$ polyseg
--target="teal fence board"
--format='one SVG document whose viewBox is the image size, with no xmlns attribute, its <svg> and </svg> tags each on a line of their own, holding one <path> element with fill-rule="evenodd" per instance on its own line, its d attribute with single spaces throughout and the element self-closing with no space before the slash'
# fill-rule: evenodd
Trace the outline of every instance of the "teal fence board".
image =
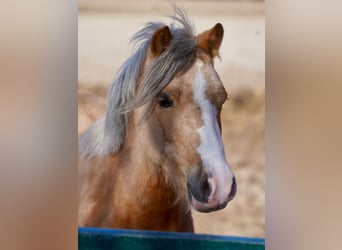
<svg viewBox="0 0 342 250">
<path fill-rule="evenodd" d="M 202 250 L 206 249 L 215 250 L 265 250 L 265 241 L 261 238 L 252 238 L 228 236 L 219 236 L 184 233 L 159 232 L 153 231 L 128 230 L 114 229 L 86 228 L 78 228 L 78 249 L 85 250 L 115 249 L 130 250 L 162 250 L 187 249 Z"/>
</svg>

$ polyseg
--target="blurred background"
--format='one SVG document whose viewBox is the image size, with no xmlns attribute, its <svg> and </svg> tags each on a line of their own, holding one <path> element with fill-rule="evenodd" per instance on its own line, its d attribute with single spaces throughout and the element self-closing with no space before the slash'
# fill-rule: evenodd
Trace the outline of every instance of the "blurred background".
<svg viewBox="0 0 342 250">
<path fill-rule="evenodd" d="M 238 177 L 239 187 L 236 199 L 223 211 L 195 216 L 196 232 L 264 236 L 264 102 L 266 107 L 266 176 L 267 180 L 266 213 L 267 249 L 287 250 L 318 249 L 341 250 L 342 175 L 341 168 L 342 128 L 342 70 L 341 1 L 281 0 L 267 1 L 265 7 L 262 1 L 215 1 L 177 1 L 178 5 L 184 6 L 196 23 L 198 32 L 218 22 L 223 22 L 226 32 L 222 47 L 222 60 L 217 60 L 216 65 L 231 97 L 223 111 L 225 118 L 224 137 L 228 159 Z M 4 1 L 0 16 L 0 104 L 1 118 L 0 141 L 0 249 L 77 249 L 77 70 L 79 74 L 79 133 L 83 131 L 103 112 L 105 92 L 118 67 L 131 52 L 127 39 L 146 21 L 165 19 L 163 16 L 172 14 L 172 8 L 165 1 L 75 1 L 69 0 L 39 1 Z M 266 74 L 267 82 L 266 103 L 264 99 L 264 50 L 265 46 L 264 7 L 266 14 Z M 79 60 L 77 65 L 77 44 Z"/>
<path fill-rule="evenodd" d="M 216 59 L 215 66 L 225 86 L 229 96 L 229 100 L 224 106 L 222 112 L 223 138 L 227 159 L 237 177 L 238 191 L 235 199 L 223 210 L 206 214 L 193 211 L 196 232 L 210 234 L 265 237 L 265 175 L 264 171 L 265 161 L 264 143 L 265 113 L 265 32 L 264 1 L 185 0 L 175 2 L 178 6 L 184 8 L 195 25 L 197 34 L 210 28 L 218 22 L 223 23 L 225 34 L 220 52 L 222 60 Z M 79 0 L 78 25 L 78 134 L 82 133 L 98 118 L 104 114 L 106 103 L 105 99 L 107 90 L 120 66 L 132 54 L 132 48 L 129 44 L 130 37 L 148 21 L 163 21 L 168 25 L 170 21 L 168 16 L 173 14 L 173 9 L 168 1 L 146 0 L 109 1 L 105 0 Z"/>
</svg>

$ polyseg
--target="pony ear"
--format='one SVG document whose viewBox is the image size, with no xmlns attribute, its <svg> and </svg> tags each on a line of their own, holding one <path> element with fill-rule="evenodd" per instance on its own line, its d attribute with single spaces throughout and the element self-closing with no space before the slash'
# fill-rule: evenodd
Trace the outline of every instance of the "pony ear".
<svg viewBox="0 0 342 250">
<path fill-rule="evenodd" d="M 150 48 L 153 56 L 156 57 L 160 55 L 170 44 L 172 39 L 172 35 L 170 31 L 168 26 L 164 26 L 155 31 L 151 40 Z"/>
<path fill-rule="evenodd" d="M 219 55 L 219 49 L 223 38 L 224 32 L 224 30 L 222 24 L 218 23 L 213 27 L 213 28 L 202 33 L 198 35 L 198 46 L 206 52 L 211 55 L 212 59 L 213 58 Z"/>
</svg>

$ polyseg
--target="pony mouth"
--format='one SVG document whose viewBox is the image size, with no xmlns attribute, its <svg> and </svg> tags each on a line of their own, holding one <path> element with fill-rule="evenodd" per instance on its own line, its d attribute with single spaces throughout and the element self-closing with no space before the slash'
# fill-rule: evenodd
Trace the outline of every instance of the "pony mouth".
<svg viewBox="0 0 342 250">
<path fill-rule="evenodd" d="M 192 206 L 196 211 L 200 212 L 207 213 L 224 209 L 227 205 L 230 200 L 228 200 L 222 203 L 219 203 L 214 201 L 210 201 L 211 199 L 206 203 L 196 200 L 196 198 L 190 194 L 190 202 Z"/>
</svg>

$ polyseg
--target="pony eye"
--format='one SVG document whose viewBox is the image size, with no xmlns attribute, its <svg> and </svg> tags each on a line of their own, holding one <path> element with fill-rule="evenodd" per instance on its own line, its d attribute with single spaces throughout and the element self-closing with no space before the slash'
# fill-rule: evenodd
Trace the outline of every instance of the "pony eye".
<svg viewBox="0 0 342 250">
<path fill-rule="evenodd" d="M 162 93 L 157 96 L 157 100 L 160 107 L 165 108 L 171 107 L 173 105 L 173 101 L 171 100 L 167 94 L 163 93 Z"/>
</svg>

